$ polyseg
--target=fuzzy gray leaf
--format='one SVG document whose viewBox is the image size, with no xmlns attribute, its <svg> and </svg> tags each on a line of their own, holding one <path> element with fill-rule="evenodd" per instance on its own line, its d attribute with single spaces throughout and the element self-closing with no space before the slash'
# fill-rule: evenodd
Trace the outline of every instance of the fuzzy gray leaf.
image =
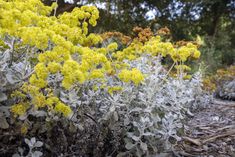
<svg viewBox="0 0 235 157">
<path fill-rule="evenodd" d="M 36 147 L 42 147 L 43 143 L 41 141 L 37 141 L 34 145 Z"/>
<path fill-rule="evenodd" d="M 43 153 L 39 151 L 36 151 L 32 153 L 32 157 L 39 157 L 43 155 Z"/>
<path fill-rule="evenodd" d="M 129 142 L 127 144 L 126 142 L 125 148 L 128 150 L 134 149 L 133 148 L 137 145 L 130 142 Z"/>
<path fill-rule="evenodd" d="M 7 95 L 5 93 L 1 92 L 0 93 L 0 102 L 7 100 Z"/>
<path fill-rule="evenodd" d="M 146 143 L 142 142 L 140 142 L 140 146 L 143 151 L 147 151 L 148 150 L 147 145 Z"/>
<path fill-rule="evenodd" d="M 9 125 L 5 117 L 0 115 L 0 127 L 1 129 L 5 129 L 9 128 Z"/>
</svg>

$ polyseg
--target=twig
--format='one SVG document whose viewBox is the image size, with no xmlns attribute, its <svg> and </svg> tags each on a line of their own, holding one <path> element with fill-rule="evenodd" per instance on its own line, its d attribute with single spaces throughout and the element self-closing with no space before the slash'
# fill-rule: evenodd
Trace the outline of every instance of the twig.
<svg viewBox="0 0 235 157">
<path fill-rule="evenodd" d="M 189 137 L 182 137 L 183 139 L 194 144 L 198 146 L 201 146 L 202 143 L 201 142 L 199 139 L 193 139 Z"/>
<path fill-rule="evenodd" d="M 88 117 L 98 125 L 97 121 L 90 115 L 89 115 L 85 113 L 83 114 Z"/>
<path fill-rule="evenodd" d="M 14 56 L 14 50 L 15 52 L 14 48 L 15 40 L 13 37 L 11 44 L 11 52 L 12 50 L 11 55 L 10 65 L 12 65 Z"/>
<path fill-rule="evenodd" d="M 220 131 L 231 128 L 235 128 L 235 125 L 230 125 L 220 128 L 218 128 L 217 131 Z"/>
<path fill-rule="evenodd" d="M 25 65 L 23 75 L 25 75 L 27 70 L 27 64 L 26 64 L 28 60 L 29 56 L 28 53 L 29 55 L 29 46 L 27 46 L 26 49 L 25 61 Z"/>
<path fill-rule="evenodd" d="M 191 157 L 195 157 L 197 155 L 190 154 L 183 151 L 182 151 L 180 152 L 179 153 L 179 154 L 184 156 Z"/>
<path fill-rule="evenodd" d="M 226 137 L 227 136 L 234 135 L 235 134 L 235 130 L 231 130 L 233 131 L 230 131 L 226 133 L 220 135 L 216 135 L 202 141 L 203 144 L 207 142 L 213 141 L 219 138 Z"/>
</svg>

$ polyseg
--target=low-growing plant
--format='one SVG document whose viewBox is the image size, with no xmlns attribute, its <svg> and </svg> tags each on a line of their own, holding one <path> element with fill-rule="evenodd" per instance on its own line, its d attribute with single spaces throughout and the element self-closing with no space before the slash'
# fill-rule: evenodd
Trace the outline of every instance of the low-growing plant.
<svg viewBox="0 0 235 157">
<path fill-rule="evenodd" d="M 24 154 L 24 150 L 20 147 L 19 146 L 18 151 L 19 153 L 14 154 L 13 157 L 39 157 L 43 155 L 43 153 L 34 149 L 42 147 L 43 143 L 40 141 L 36 141 L 36 138 L 34 137 L 30 139 L 30 140 L 26 138 L 25 141 L 25 142 L 28 146 L 29 150 L 27 154 L 28 155 L 22 155 Z"/>
<path fill-rule="evenodd" d="M 58 16 L 52 16 L 56 11 L 56 2 L 51 6 L 44 6 L 40 0 L 16 0 L 12 1 L 0 0 L 0 33 L 1 45 L 0 57 L 3 58 L 0 63 L 1 86 L 0 93 L 0 108 L 8 107 L 15 118 L 12 126 L 20 125 L 20 135 L 28 137 L 36 137 L 40 135 L 40 139 L 45 145 L 46 153 L 60 156 L 72 154 L 79 156 L 111 156 L 116 155 L 123 156 L 127 155 L 140 156 L 145 156 L 171 150 L 173 144 L 179 140 L 184 128 L 184 122 L 187 116 L 192 116 L 190 110 L 195 109 L 205 99 L 202 95 L 200 73 L 193 74 L 192 78 L 187 73 L 191 68 L 185 64 L 191 59 L 197 59 L 201 56 L 196 44 L 189 42 L 184 45 L 173 44 L 160 36 L 152 34 L 150 29 L 135 28 L 138 37 L 133 39 L 129 44 L 121 48 L 115 42 L 102 45 L 102 39 L 98 34 L 89 33 L 88 25 L 95 26 L 100 13 L 95 7 L 87 6 L 76 8 L 70 13 L 66 12 Z M 167 57 L 172 63 L 169 69 L 163 68 L 161 60 Z M 170 31 L 165 28 L 157 33 L 167 35 Z M 8 123 L 6 118 L 11 116 L 5 112 L 0 118 L 4 117 L 4 123 Z M 176 71 L 176 77 L 171 77 L 170 73 L 174 67 Z M 24 142 L 30 144 L 29 139 Z M 31 155 L 33 154 L 31 147 L 30 149 Z M 52 146 L 58 144 L 62 146 Z"/>
<path fill-rule="evenodd" d="M 215 74 L 206 76 L 203 80 L 203 86 L 204 90 L 206 90 L 212 93 L 215 93 L 216 96 L 225 99 L 234 99 L 234 87 L 233 83 L 235 79 L 235 66 L 233 65 L 230 66 L 222 69 L 218 69 Z"/>
</svg>

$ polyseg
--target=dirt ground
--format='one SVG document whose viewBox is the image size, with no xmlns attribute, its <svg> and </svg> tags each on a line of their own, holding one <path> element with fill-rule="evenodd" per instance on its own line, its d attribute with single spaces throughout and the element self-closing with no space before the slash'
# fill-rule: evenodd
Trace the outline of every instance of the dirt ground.
<svg viewBox="0 0 235 157">
<path fill-rule="evenodd" d="M 175 145 L 175 149 L 174 156 L 198 157 L 235 157 L 235 101 L 229 101 L 214 99 L 213 103 L 209 105 L 204 109 L 195 113 L 193 117 L 188 122 L 186 130 L 186 133 L 181 142 L 180 142 Z"/>
</svg>

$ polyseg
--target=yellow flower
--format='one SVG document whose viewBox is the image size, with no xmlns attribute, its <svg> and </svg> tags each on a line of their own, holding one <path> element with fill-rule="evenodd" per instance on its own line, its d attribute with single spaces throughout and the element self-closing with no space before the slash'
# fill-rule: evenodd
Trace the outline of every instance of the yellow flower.
<svg viewBox="0 0 235 157">
<path fill-rule="evenodd" d="M 121 71 L 118 75 L 119 78 L 124 82 L 130 82 L 130 81 L 134 82 L 135 85 L 137 85 L 141 83 L 144 79 L 144 76 L 143 75 L 138 69 L 134 68 L 131 70 L 129 70 L 125 69 Z"/>
<path fill-rule="evenodd" d="M 52 73 L 56 73 L 56 72 L 60 71 L 61 67 L 62 66 L 58 63 L 54 62 L 49 62 L 51 63 L 48 63 L 47 67 L 48 71 Z"/>
<path fill-rule="evenodd" d="M 118 46 L 119 45 L 115 42 L 110 44 L 109 44 L 107 48 L 108 50 L 112 51 L 117 50 Z"/>
<path fill-rule="evenodd" d="M 23 99 L 27 98 L 26 97 L 26 95 L 20 91 L 19 91 L 15 90 L 17 91 L 12 92 L 11 97 L 17 97 Z"/>
<path fill-rule="evenodd" d="M 185 65 L 177 65 L 174 67 L 178 70 L 179 70 L 182 69 L 180 70 L 190 71 L 191 69 L 189 66 Z"/>
<path fill-rule="evenodd" d="M 195 50 L 192 57 L 196 59 L 200 58 L 201 53 L 199 52 L 201 51 Z"/>
<path fill-rule="evenodd" d="M 108 87 L 108 92 L 111 96 L 113 93 L 114 92 L 121 91 L 123 88 L 120 86 L 114 86 L 112 87 Z"/>
<path fill-rule="evenodd" d="M 73 84 L 77 82 L 82 83 L 85 81 L 85 77 L 83 72 L 80 69 L 80 68 L 79 64 L 75 61 L 71 60 L 67 60 L 64 64 L 61 71 L 64 77 L 63 82 L 62 80 L 62 85 L 65 89 L 69 89 Z"/>
<path fill-rule="evenodd" d="M 141 71 L 135 68 L 133 68 L 132 71 L 132 81 L 133 81 L 135 85 L 137 85 L 143 81 L 144 79 L 144 78 L 143 74 L 140 72 Z"/>
<path fill-rule="evenodd" d="M 72 113 L 72 111 L 70 107 L 61 102 L 58 102 L 55 107 L 54 110 L 59 113 L 61 113 L 65 116 L 67 117 L 68 116 Z"/>
<path fill-rule="evenodd" d="M 100 69 L 96 69 L 92 71 L 91 72 L 89 77 L 91 78 L 89 79 L 103 78 L 104 78 L 104 72 Z"/>
<path fill-rule="evenodd" d="M 41 108 L 46 106 L 46 97 L 44 95 L 40 94 L 35 96 L 34 96 L 32 101 L 33 105 L 36 105 L 34 106 L 38 109 L 39 108 Z"/>
<path fill-rule="evenodd" d="M 34 73 L 30 78 L 29 80 L 30 84 L 32 84 L 34 86 L 41 88 L 43 88 L 47 86 L 47 82 L 45 80 L 38 78 L 37 77 Z"/>
<path fill-rule="evenodd" d="M 19 116 L 24 115 L 29 107 L 29 104 L 27 103 L 19 103 L 17 104 L 16 104 L 11 107 L 11 111 L 14 115 L 15 116 Z"/>
<path fill-rule="evenodd" d="M 51 108 L 53 108 L 53 105 L 57 104 L 59 102 L 59 98 L 53 96 L 46 99 L 46 104 Z"/>
<path fill-rule="evenodd" d="M 191 79 L 193 77 L 190 75 L 186 75 L 182 78 L 185 79 Z"/>
<path fill-rule="evenodd" d="M 26 135 L 28 131 L 29 127 L 30 126 L 26 123 L 23 123 L 20 130 L 21 132 L 21 134 Z"/>
<path fill-rule="evenodd" d="M 46 79 L 47 78 L 49 73 L 48 74 L 48 70 L 44 64 L 45 63 L 39 63 L 34 67 L 35 73 L 36 73 L 38 78 L 41 79 Z"/>
</svg>

